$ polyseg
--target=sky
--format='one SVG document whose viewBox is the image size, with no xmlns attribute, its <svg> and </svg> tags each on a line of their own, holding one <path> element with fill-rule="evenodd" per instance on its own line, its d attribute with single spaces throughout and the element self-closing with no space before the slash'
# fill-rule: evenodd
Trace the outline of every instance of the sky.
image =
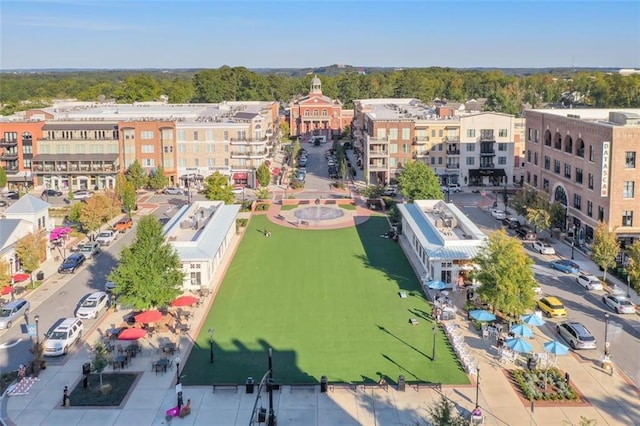
<svg viewBox="0 0 640 426">
<path fill-rule="evenodd" d="M 437 66 L 463 68 L 484 67 L 515 68 L 566 67 L 607 67 L 640 68 L 640 1 L 613 0 L 603 1 L 505 0 L 499 1 L 415 0 L 253 0 L 148 0 L 0 0 L 0 69 L 136 69 L 217 68 L 223 65 L 257 68 L 293 68 L 318 67 L 336 64 L 389 67 L 422 67 Z"/>
</svg>

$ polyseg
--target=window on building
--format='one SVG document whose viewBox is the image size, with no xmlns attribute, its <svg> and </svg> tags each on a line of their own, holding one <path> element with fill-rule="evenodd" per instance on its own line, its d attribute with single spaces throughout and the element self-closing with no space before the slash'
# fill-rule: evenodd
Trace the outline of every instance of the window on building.
<svg viewBox="0 0 640 426">
<path fill-rule="evenodd" d="M 411 153 L 411 145 L 409 144 L 402 144 L 403 148 L 403 152 L 404 154 L 408 154 Z"/>
<path fill-rule="evenodd" d="M 142 145 L 141 148 L 141 153 L 154 153 L 154 145 Z"/>
<path fill-rule="evenodd" d="M 567 163 L 565 163 L 564 168 L 564 177 L 569 178 L 571 178 L 571 165 Z"/>
<path fill-rule="evenodd" d="M 154 159 L 152 158 L 144 158 L 142 162 L 143 167 L 154 167 Z"/>
<path fill-rule="evenodd" d="M 125 140 L 134 140 L 135 138 L 135 131 L 133 130 L 126 130 L 123 132 L 123 136 Z"/>
<path fill-rule="evenodd" d="M 548 192 L 549 190 L 550 184 L 548 179 L 543 179 L 543 189 Z"/>
<path fill-rule="evenodd" d="M 507 144 L 505 143 L 498 143 L 498 151 L 507 151 Z"/>
<path fill-rule="evenodd" d="M 579 157 L 584 158 L 585 150 L 585 145 L 584 141 L 580 138 L 578 138 L 578 139 L 576 142 L 576 155 Z"/>
<path fill-rule="evenodd" d="M 634 198 L 634 181 L 625 181 L 623 185 L 623 198 Z"/>
<path fill-rule="evenodd" d="M 443 137 L 444 135 L 444 131 L 443 129 L 439 129 L 438 131 L 438 135 L 439 137 Z"/>
<path fill-rule="evenodd" d="M 206 152 L 209 153 L 214 153 L 215 151 L 215 144 L 207 144 L 206 147 Z"/>
<path fill-rule="evenodd" d="M 314 109 L 313 112 L 313 116 L 319 116 L 319 111 L 316 109 Z"/>
<path fill-rule="evenodd" d="M 322 116 L 326 117 L 327 115 L 328 117 L 328 113 L 326 109 L 323 109 L 322 112 Z"/>
<path fill-rule="evenodd" d="M 215 158 L 213 158 L 209 157 L 211 158 L 207 158 L 207 166 L 210 167 L 214 167 L 215 165 Z"/>
<path fill-rule="evenodd" d="M 467 137 L 473 138 L 474 136 L 475 138 L 476 131 L 475 133 L 475 129 L 467 129 Z"/>
<path fill-rule="evenodd" d="M 214 132 L 210 130 L 208 130 L 205 135 L 206 139 L 206 141 L 214 141 Z"/>
<path fill-rule="evenodd" d="M 23 154 L 32 154 L 33 152 L 33 145 L 24 145 L 23 144 L 22 149 Z"/>
<path fill-rule="evenodd" d="M 587 215 L 588 217 L 592 217 L 593 215 L 593 203 L 591 201 L 587 201 Z"/>
<path fill-rule="evenodd" d="M 588 189 L 593 190 L 594 188 L 594 176 L 592 173 L 588 173 Z"/>
<path fill-rule="evenodd" d="M 466 164 L 472 166 L 475 164 L 475 158 L 473 157 L 466 157 Z"/>
<path fill-rule="evenodd" d="M 140 134 L 142 140 L 147 140 L 154 139 L 154 131 L 141 131 Z"/>
<path fill-rule="evenodd" d="M 164 146 L 163 148 L 163 152 L 166 153 L 172 153 L 173 151 L 173 147 L 171 146 Z"/>
<path fill-rule="evenodd" d="M 78 154 L 87 154 L 86 147 L 84 144 L 78 144 L 76 145 L 75 146 L 75 153 Z"/>
<path fill-rule="evenodd" d="M 561 134 L 556 134 L 554 140 L 554 149 L 561 150 L 562 146 L 562 139 L 560 135 Z"/>
<path fill-rule="evenodd" d="M 507 137 L 508 135 L 508 130 L 506 129 L 499 129 L 499 137 Z"/>
<path fill-rule="evenodd" d="M 394 154 L 398 153 L 398 144 L 389 144 L 389 153 Z"/>
<path fill-rule="evenodd" d="M 622 226 L 626 226 L 630 227 L 633 226 L 633 211 L 629 210 L 623 212 L 622 221 Z"/>
<path fill-rule="evenodd" d="M 530 141 L 534 140 L 533 139 L 533 130 L 532 128 L 528 128 L 527 133 L 527 139 Z"/>
<path fill-rule="evenodd" d="M 199 139 L 199 135 L 198 131 L 194 131 L 193 134 L 193 139 L 194 141 L 198 141 Z"/>
<path fill-rule="evenodd" d="M 625 168 L 635 168 L 636 166 L 636 154 L 635 150 L 630 152 L 625 152 Z"/>
<path fill-rule="evenodd" d="M 466 151 L 469 152 L 475 152 L 475 144 L 471 143 L 469 144 L 465 144 L 466 146 Z"/>
<path fill-rule="evenodd" d="M 223 133 L 223 139 L 224 141 L 228 141 L 229 139 L 229 132 L 225 130 Z"/>
<path fill-rule="evenodd" d="M 386 129 L 382 128 L 378 128 L 380 129 L 377 129 L 377 138 L 381 139 L 385 139 L 387 136 L 387 134 Z"/>
<path fill-rule="evenodd" d="M 431 131 L 431 137 L 435 137 L 436 135 L 436 131 L 437 130 L 433 129 Z"/>
<path fill-rule="evenodd" d="M 536 152 L 534 152 L 534 165 L 536 165 L 537 167 L 538 163 L 538 153 Z"/>
<path fill-rule="evenodd" d="M 506 165 L 507 163 L 507 157 L 501 156 L 499 157 L 498 158 L 498 164 L 501 165 Z M 537 157 L 536 159 L 536 164 L 537 162 Z"/>
<path fill-rule="evenodd" d="M 575 171 L 575 182 L 579 184 L 582 184 L 583 182 L 583 169 L 581 168 L 576 168 Z"/>
<path fill-rule="evenodd" d="M 577 194 L 574 194 L 573 207 L 576 209 L 581 210 L 581 196 Z"/>
<path fill-rule="evenodd" d="M 533 185 L 534 187 L 538 187 L 538 178 L 537 174 L 534 174 L 533 177 Z"/>
<path fill-rule="evenodd" d="M 558 160 L 554 159 L 554 173 L 559 174 L 560 174 L 561 164 L 562 163 Z"/>
<path fill-rule="evenodd" d="M 398 138 L 398 129 L 396 128 L 393 128 L 389 129 L 389 139 L 392 140 L 397 140 Z"/>
<path fill-rule="evenodd" d="M 402 140 L 409 140 L 411 139 L 410 132 L 411 134 L 411 129 L 407 128 L 403 128 L 402 131 Z"/>
<path fill-rule="evenodd" d="M 527 150 L 527 162 L 531 163 L 531 160 L 532 154 L 530 150 Z"/>
<path fill-rule="evenodd" d="M 544 159 L 544 169 L 546 170 L 550 170 L 550 167 L 551 161 L 549 156 L 545 156 Z"/>
<path fill-rule="evenodd" d="M 389 160 L 389 166 L 392 167 L 397 167 L 398 161 L 397 157 L 390 157 Z"/>
<path fill-rule="evenodd" d="M 598 221 L 602 222 L 603 220 L 604 222 L 604 208 L 602 206 L 598 206 Z"/>
<path fill-rule="evenodd" d="M 530 183 L 531 181 L 531 175 L 529 171 L 527 171 L 526 178 L 527 183 Z"/>
<path fill-rule="evenodd" d="M 592 145 L 590 145 L 589 148 L 589 161 L 592 162 L 594 161 L 594 150 Z"/>
<path fill-rule="evenodd" d="M 435 157 L 431 157 L 430 159 L 431 165 L 435 165 L 436 160 Z"/>
<path fill-rule="evenodd" d="M 304 112 L 304 116 L 308 117 L 309 115 L 310 117 L 310 112 L 309 110 L 305 110 Z"/>
<path fill-rule="evenodd" d="M 538 129 L 536 129 L 535 132 L 535 137 L 534 142 L 537 143 L 539 142 L 539 135 L 540 133 Z"/>
<path fill-rule="evenodd" d="M 104 145 L 102 144 L 92 144 L 91 147 L 91 152 L 97 154 L 103 154 L 104 152 Z"/>
<path fill-rule="evenodd" d="M 442 157 L 438 157 L 438 164 L 441 165 L 443 164 L 443 159 Z"/>
</svg>

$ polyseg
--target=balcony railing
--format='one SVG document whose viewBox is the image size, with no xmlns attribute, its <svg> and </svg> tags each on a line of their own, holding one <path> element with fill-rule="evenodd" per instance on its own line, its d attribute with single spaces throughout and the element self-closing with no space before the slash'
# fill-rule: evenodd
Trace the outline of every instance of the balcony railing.
<svg viewBox="0 0 640 426">
<path fill-rule="evenodd" d="M 495 154 L 495 150 L 484 150 L 480 152 L 481 157 L 482 156 L 494 156 Z"/>
<path fill-rule="evenodd" d="M 486 169 L 495 168 L 495 165 L 492 163 L 481 163 L 479 167 L 482 169 Z"/>
<path fill-rule="evenodd" d="M 0 146 L 4 147 L 8 147 L 17 146 L 18 141 L 16 140 L 14 140 L 0 139 Z"/>
<path fill-rule="evenodd" d="M 16 152 L 4 152 L 0 154 L 0 160 L 14 160 L 18 159 L 18 153 Z"/>
<path fill-rule="evenodd" d="M 256 151 L 252 152 L 231 152 L 231 157 L 234 158 L 259 158 L 264 156 L 267 155 L 268 151 Z"/>
<path fill-rule="evenodd" d="M 429 142 L 429 136 L 417 136 L 413 138 L 414 145 L 415 144 L 417 144 Z"/>
<path fill-rule="evenodd" d="M 374 171 L 385 171 L 389 168 L 388 167 L 386 164 L 380 163 L 375 163 L 373 164 L 369 164 L 369 170 Z"/>
<path fill-rule="evenodd" d="M 448 136 L 446 137 L 445 138 L 445 142 L 454 143 L 460 142 L 460 137 L 458 136 Z"/>
<path fill-rule="evenodd" d="M 387 150 L 372 149 L 368 151 L 370 157 L 371 156 L 388 156 L 389 152 L 388 150 Z"/>
<path fill-rule="evenodd" d="M 447 155 L 460 155 L 460 150 L 458 149 L 449 149 L 446 151 Z"/>
<path fill-rule="evenodd" d="M 447 164 L 446 167 L 448 169 L 459 169 L 460 167 L 460 165 L 458 164 Z"/>
<path fill-rule="evenodd" d="M 51 173 L 55 172 L 72 174 L 93 173 L 113 173 L 119 171 L 119 167 L 116 163 L 96 164 L 62 163 L 58 162 L 53 164 L 33 164 L 32 171 L 37 174 Z"/>
<path fill-rule="evenodd" d="M 230 138 L 229 140 L 232 145 L 254 144 L 259 143 L 266 143 L 268 140 L 267 136 L 263 138 L 258 139 L 246 138 Z"/>
<path fill-rule="evenodd" d="M 7 174 L 10 175 L 17 174 L 19 171 L 18 167 L 6 167 L 5 169 Z"/>
</svg>

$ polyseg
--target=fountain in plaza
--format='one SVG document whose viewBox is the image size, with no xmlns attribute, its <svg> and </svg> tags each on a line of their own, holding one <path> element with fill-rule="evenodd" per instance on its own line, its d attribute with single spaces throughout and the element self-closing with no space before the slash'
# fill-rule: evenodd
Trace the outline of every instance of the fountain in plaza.
<svg viewBox="0 0 640 426">
<path fill-rule="evenodd" d="M 341 217 L 345 214 L 342 208 L 336 207 L 329 207 L 321 205 L 314 205 L 316 206 L 305 207 L 296 209 L 293 213 L 299 219 L 309 221 L 316 221 L 329 220 L 336 219 Z"/>
</svg>

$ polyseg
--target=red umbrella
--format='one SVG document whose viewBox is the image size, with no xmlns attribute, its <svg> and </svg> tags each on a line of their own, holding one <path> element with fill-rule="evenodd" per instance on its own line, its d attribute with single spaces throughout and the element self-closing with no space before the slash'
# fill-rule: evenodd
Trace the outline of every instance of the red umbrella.
<svg viewBox="0 0 640 426">
<path fill-rule="evenodd" d="M 14 290 L 13 286 L 8 285 L 3 287 L 0 290 L 0 295 L 5 295 L 10 294 L 14 292 Z"/>
<path fill-rule="evenodd" d="M 147 331 L 139 328 L 126 328 L 119 333 L 117 339 L 120 340 L 137 340 L 147 335 Z"/>
<path fill-rule="evenodd" d="M 138 323 L 143 323 L 143 324 L 156 322 L 162 318 L 162 313 L 156 310 L 149 310 L 151 311 L 146 311 L 134 316 L 135 322 Z"/>
<path fill-rule="evenodd" d="M 171 301 L 171 306 L 174 307 L 179 307 L 190 306 L 196 304 L 198 300 L 196 297 L 192 296 L 180 296 L 172 302 Z"/>
<path fill-rule="evenodd" d="M 16 283 L 28 280 L 30 277 L 30 275 L 25 273 L 20 273 L 13 275 L 13 281 Z"/>
</svg>

